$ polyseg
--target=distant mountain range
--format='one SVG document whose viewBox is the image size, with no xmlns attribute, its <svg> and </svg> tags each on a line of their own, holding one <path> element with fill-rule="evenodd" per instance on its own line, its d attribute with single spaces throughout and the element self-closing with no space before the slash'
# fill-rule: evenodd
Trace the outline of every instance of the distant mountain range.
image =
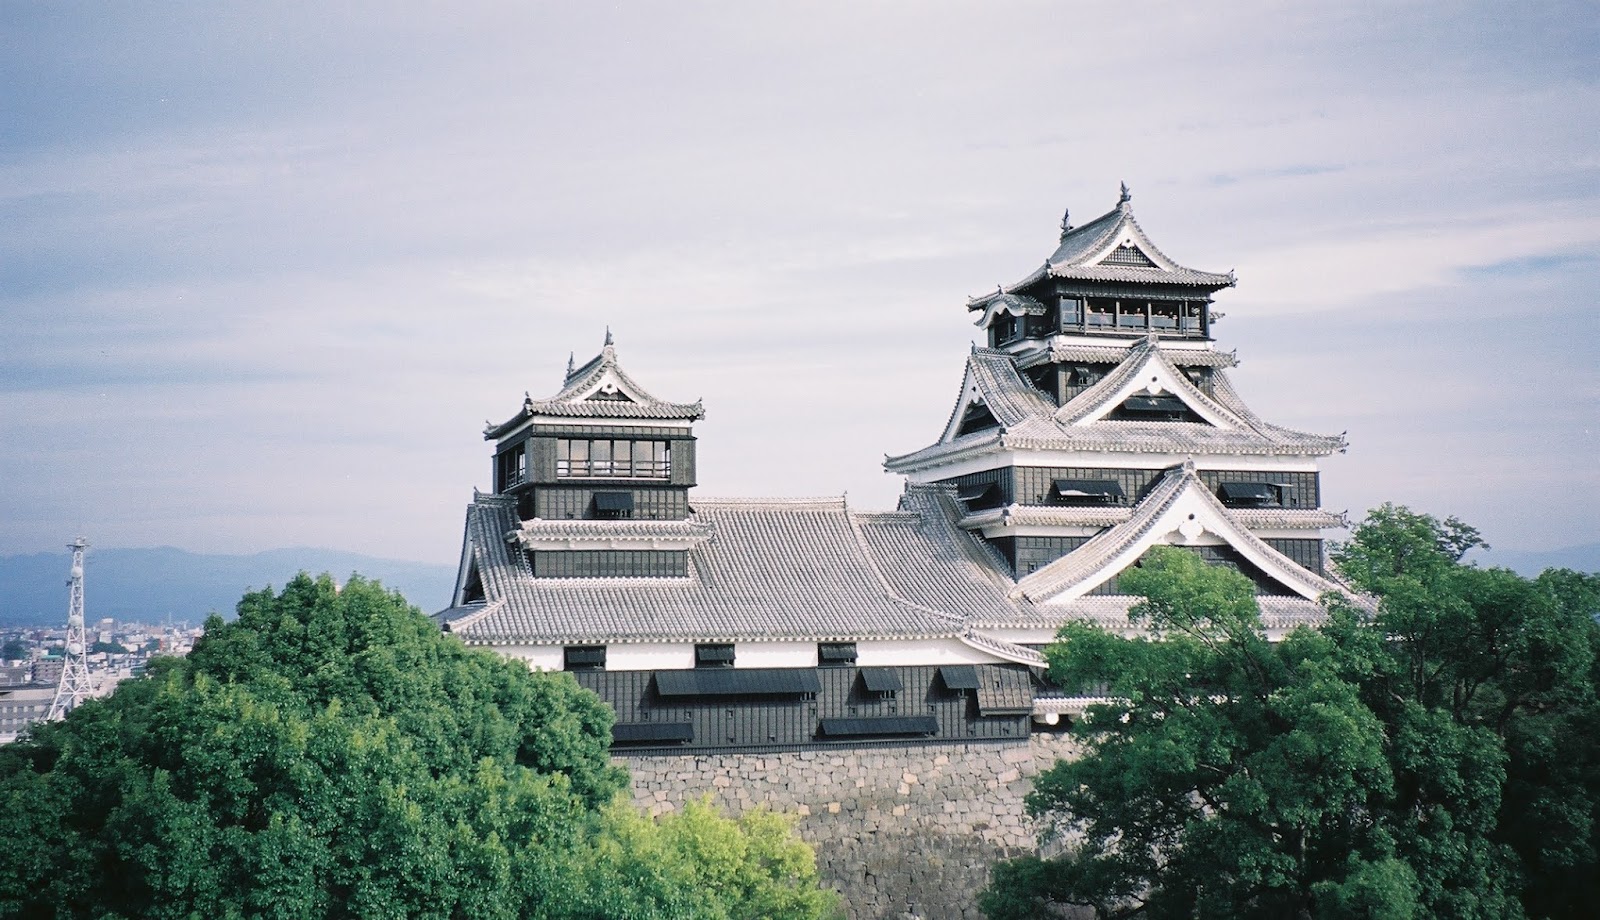
<svg viewBox="0 0 1600 920">
<path fill-rule="evenodd" d="M 280 588 L 298 572 L 329 573 L 342 583 L 354 572 L 399 592 L 426 613 L 446 607 L 454 586 L 455 566 L 383 559 L 341 551 L 312 548 L 277 549 L 246 556 L 197 554 L 169 547 L 143 549 L 90 549 L 86 560 L 85 605 L 90 622 L 103 618 L 152 623 L 188 621 L 197 625 L 212 611 L 231 617 L 243 593 L 265 587 Z M 64 625 L 67 609 L 70 553 L 41 553 L 30 555 L 0 556 L 0 626 L 29 625 Z"/>
</svg>

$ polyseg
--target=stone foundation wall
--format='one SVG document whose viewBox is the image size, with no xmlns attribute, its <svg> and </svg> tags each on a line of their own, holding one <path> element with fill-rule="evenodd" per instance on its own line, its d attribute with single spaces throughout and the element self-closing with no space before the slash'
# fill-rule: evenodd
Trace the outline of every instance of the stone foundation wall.
<svg viewBox="0 0 1600 920">
<path fill-rule="evenodd" d="M 1022 806 L 1034 776 L 1074 750 L 1067 736 L 1042 734 L 1023 742 L 921 745 L 814 751 L 626 757 L 618 760 L 632 772 L 635 802 L 653 813 L 670 812 L 707 794 L 728 814 L 761 806 L 798 816 L 798 833 L 815 847 L 823 880 L 840 892 L 851 917 L 860 920 L 915 917 L 924 920 L 961 920 L 982 917 L 975 904 L 995 861 L 1037 851 L 1036 833 Z"/>
</svg>

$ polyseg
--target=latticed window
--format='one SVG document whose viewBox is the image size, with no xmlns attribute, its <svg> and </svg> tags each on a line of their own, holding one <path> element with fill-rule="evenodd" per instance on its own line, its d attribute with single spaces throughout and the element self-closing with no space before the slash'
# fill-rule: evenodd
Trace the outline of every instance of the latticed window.
<svg viewBox="0 0 1600 920">
<path fill-rule="evenodd" d="M 519 444 L 513 448 L 500 454 L 498 458 L 498 488 L 502 491 L 510 487 L 518 485 L 525 481 L 527 477 L 527 460 L 526 445 Z"/>
<path fill-rule="evenodd" d="M 611 439 L 557 439 L 557 477 L 638 478 L 669 478 L 671 471 L 670 442 Z"/>
</svg>

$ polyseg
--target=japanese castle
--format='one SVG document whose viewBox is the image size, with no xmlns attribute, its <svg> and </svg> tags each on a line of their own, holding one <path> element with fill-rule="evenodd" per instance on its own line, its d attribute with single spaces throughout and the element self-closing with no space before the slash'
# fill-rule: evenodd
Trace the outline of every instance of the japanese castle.
<svg viewBox="0 0 1600 920">
<path fill-rule="evenodd" d="M 515 415 L 483 432 L 494 446 L 492 494 L 476 493 L 470 506 L 453 605 L 435 616 L 445 631 L 541 668 L 567 671 L 614 706 L 616 750 L 787 749 L 882 742 L 1005 740 L 1057 729 L 1085 704 L 1084 689 L 1049 686 L 1040 649 L 1071 619 L 1125 628 L 1134 598 L 1119 591 L 1119 576 L 1155 544 L 1179 545 L 1252 578 L 1271 634 L 1320 618 L 1319 596 L 1337 587 L 1324 572 L 1323 531 L 1345 520 L 1320 508 L 1318 459 L 1345 448 L 1344 439 L 1269 424 L 1246 407 L 1227 377 L 1236 359 L 1212 344 L 1212 295 L 1235 284 L 1233 276 L 1185 268 L 1157 249 L 1134 218 L 1126 186 L 1113 210 L 1079 227 L 1064 219 L 1058 244 L 1042 265 L 1017 282 L 966 303 L 988 340 L 968 356 L 952 414 L 933 444 L 884 462 L 907 480 L 897 511 L 853 511 L 841 500 L 697 498 L 693 426 L 704 408 L 656 398 L 623 370 L 609 331 L 600 354 L 580 367 L 570 362 L 562 388 L 548 399 L 525 399 Z"/>
</svg>

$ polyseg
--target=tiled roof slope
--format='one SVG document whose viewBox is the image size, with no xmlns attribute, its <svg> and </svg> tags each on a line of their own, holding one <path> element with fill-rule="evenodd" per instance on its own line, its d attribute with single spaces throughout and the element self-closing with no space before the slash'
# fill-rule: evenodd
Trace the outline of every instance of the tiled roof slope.
<svg viewBox="0 0 1600 920">
<path fill-rule="evenodd" d="M 1186 285 L 1216 290 L 1236 283 L 1232 275 L 1191 269 L 1178 264 L 1156 247 L 1135 219 L 1131 207 L 1131 199 L 1125 188 L 1116 207 L 1086 224 L 1064 232 L 1056 249 L 1039 268 L 1017 283 L 1004 287 L 997 293 L 971 299 L 967 305 L 970 310 L 986 309 L 990 300 L 996 297 L 1021 291 L 1046 278 L 1060 278 L 1093 281 Z M 1137 250 L 1147 265 L 1121 264 L 1108 258 L 1121 249 Z"/>
<path fill-rule="evenodd" d="M 1041 622 L 1027 599 L 1013 600 L 1007 596 L 1012 584 L 992 549 L 953 524 L 962 514 L 948 487 L 909 485 L 900 500 L 901 513 L 853 515 L 860 532 L 886 582 L 897 596 L 925 607 L 959 612 L 972 623 L 1005 622 Z"/>
<path fill-rule="evenodd" d="M 1122 351 L 1122 361 L 1115 370 L 1059 408 L 1021 376 L 1011 355 L 994 349 L 977 349 L 969 356 L 963 388 L 941 443 L 908 454 L 886 458 L 885 467 L 894 472 L 905 471 L 948 456 L 988 446 L 1027 449 L 1130 452 L 1134 453 L 1323 456 L 1346 449 L 1343 436 L 1325 436 L 1266 423 L 1244 404 L 1219 366 L 1212 373 L 1214 396 L 1207 396 L 1178 372 L 1166 349 L 1148 340 Z M 1205 415 L 1226 417 L 1232 427 L 1190 422 L 1093 419 L 1151 360 L 1163 364 L 1170 389 Z M 974 393 L 989 409 L 1001 426 L 954 438 L 949 434 Z"/>
<path fill-rule="evenodd" d="M 609 336 L 600 354 L 581 367 L 569 370 L 561 390 L 549 399 L 526 399 L 520 411 L 504 423 L 488 426 L 485 431 L 486 439 L 499 438 L 535 415 L 563 417 L 632 420 L 698 420 L 705 416 L 700 401 L 691 404 L 671 403 L 652 396 L 623 371 L 617 359 L 615 347 Z"/>
<path fill-rule="evenodd" d="M 1119 364 L 1128 356 L 1128 347 L 1116 345 L 1087 345 L 1057 338 L 1047 346 L 1016 354 L 1015 361 L 1019 368 L 1028 368 L 1047 363 L 1078 362 L 1096 364 Z M 1218 351 L 1212 348 L 1175 348 L 1165 349 L 1165 355 L 1172 364 L 1181 367 L 1234 367 L 1239 363 L 1235 353 Z"/>
<path fill-rule="evenodd" d="M 851 514 L 840 501 L 697 502 L 698 515 L 717 535 L 692 552 L 689 578 L 534 579 L 518 543 L 505 537 L 518 529 L 513 501 L 499 495 L 482 495 L 468 508 L 467 535 L 472 560 L 484 585 L 487 602 L 450 608 L 437 616 L 442 624 L 468 641 L 511 644 L 623 643 L 632 641 L 831 640 L 957 638 L 981 648 L 1005 646 L 982 631 L 1002 628 L 1055 629 L 1068 620 L 1087 618 L 1107 626 L 1126 626 L 1127 596 L 1084 596 L 1065 604 L 1035 606 L 1029 595 L 1052 594 L 1056 585 L 1086 578 L 1146 529 L 1131 520 L 1017 585 L 990 548 L 955 525 L 960 510 L 945 486 L 908 486 L 899 512 Z M 1307 599 L 1261 597 L 1264 625 L 1280 628 L 1317 620 L 1321 608 Z M 1140 521 L 1150 521 L 1174 496 L 1185 477 L 1174 470 L 1168 486 L 1135 512 Z M 1257 553 L 1268 553 L 1283 566 L 1293 565 L 1247 536 Z"/>
<path fill-rule="evenodd" d="M 1018 583 L 992 548 L 956 525 L 963 512 L 947 486 L 908 485 L 898 512 L 851 513 L 841 500 L 697 500 L 697 523 L 714 534 L 690 552 L 690 575 L 682 578 L 534 578 L 516 535 L 521 527 L 513 500 L 501 495 L 478 495 L 466 514 L 468 559 L 484 586 L 485 601 L 448 608 L 436 616 L 441 624 L 467 641 L 492 645 L 781 640 L 955 639 L 1003 658 L 1037 665 L 1036 654 L 986 632 L 999 629 L 1055 630 L 1068 620 L 1089 619 L 1107 626 L 1126 627 L 1131 598 L 1094 595 L 1042 603 L 1068 583 L 1081 583 L 1136 541 L 1194 477 L 1193 472 L 1173 470 L 1164 485 L 1133 510 L 1133 519 L 1112 527 L 1084 547 Z M 1265 626 L 1280 627 L 1315 621 L 1321 610 L 1309 599 L 1261 597 Z M 1248 534 L 1230 534 L 1273 567 L 1297 567 Z M 1334 585 L 1303 571 L 1297 578 L 1329 589 Z M 1212 499 L 1207 507 L 1226 515 Z"/>
<path fill-rule="evenodd" d="M 691 576 L 678 579 L 596 578 L 534 579 L 522 551 L 504 538 L 519 528 L 513 504 L 497 496 L 481 496 L 468 510 L 468 535 L 492 610 L 451 624 L 451 630 L 471 641 L 531 643 L 793 639 L 804 640 L 953 637 L 962 630 L 961 618 L 893 596 L 866 551 L 843 502 L 695 502 L 697 521 L 710 527 L 713 537 L 690 551 Z"/>
</svg>

